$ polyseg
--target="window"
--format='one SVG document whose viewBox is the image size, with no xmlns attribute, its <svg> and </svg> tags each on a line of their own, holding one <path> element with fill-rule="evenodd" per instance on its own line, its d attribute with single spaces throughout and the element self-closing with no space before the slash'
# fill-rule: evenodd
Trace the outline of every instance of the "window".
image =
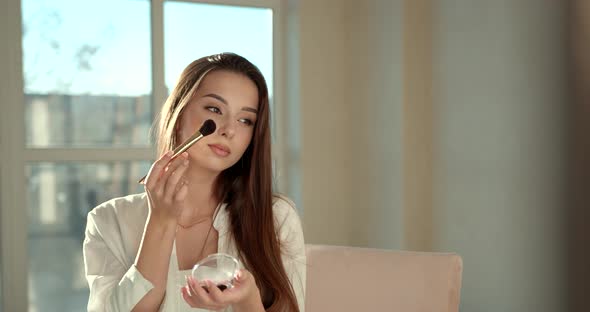
<svg viewBox="0 0 590 312">
<path fill-rule="evenodd" d="M 150 6 L 148 0 L 86 0 L 82 1 L 56 0 L 22 0 L 23 30 L 23 68 L 25 103 L 26 146 L 32 148 L 63 148 L 131 146 L 147 147 L 149 143 L 145 134 L 152 122 L 153 110 L 151 98 Z"/>
<path fill-rule="evenodd" d="M 86 309 L 88 291 L 81 252 L 87 213 L 98 204 L 111 198 L 143 191 L 135 181 L 148 171 L 155 151 L 147 135 L 154 118 L 183 67 L 198 57 L 214 53 L 230 51 L 243 55 L 259 67 L 268 81 L 271 99 L 282 94 L 275 64 L 280 60 L 280 45 L 277 41 L 279 1 L 230 0 L 209 1 L 205 4 L 194 1 L 106 0 L 9 0 L 11 4 L 20 7 L 22 29 L 16 28 L 18 18 L 2 22 L 3 27 L 12 21 L 11 28 L 19 32 L 13 43 L 22 45 L 22 63 L 3 75 L 2 79 L 12 81 L 22 78 L 19 90 L 1 98 L 3 108 L 9 113 L 0 120 L 25 131 L 17 139 L 0 141 L 2 151 L 12 150 L 18 159 L 13 167 L 0 166 L 3 182 L 20 173 L 23 183 L 0 188 L 2 203 L 21 204 L 27 209 L 2 209 L 3 233 L 11 232 L 11 237 L 2 236 L 2 255 L 10 254 L 9 262 L 3 259 L 0 272 L 17 271 L 29 273 L 26 281 L 18 280 L 17 274 L 2 274 L 2 294 L 20 294 L 20 296 L 4 295 L 1 307 L 7 310 L 52 311 L 82 311 Z M 0 56 L 10 56 L 9 48 L 1 48 Z M 27 247 L 12 250 L 20 241 Z"/>
<path fill-rule="evenodd" d="M 245 57 L 253 63 L 258 66 L 267 81 L 270 94 L 273 88 L 273 14 L 271 8 L 261 8 L 193 3 L 170 1 L 165 1 L 164 6 L 164 31 L 165 81 L 168 91 L 172 88 L 176 81 L 177 77 L 185 66 L 195 59 L 195 55 L 207 55 L 224 52 L 235 52 Z"/>
</svg>

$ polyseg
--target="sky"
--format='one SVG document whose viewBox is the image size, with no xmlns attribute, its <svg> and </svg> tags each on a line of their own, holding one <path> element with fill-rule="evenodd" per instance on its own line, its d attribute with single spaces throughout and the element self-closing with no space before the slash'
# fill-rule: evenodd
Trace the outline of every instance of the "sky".
<svg viewBox="0 0 590 312">
<path fill-rule="evenodd" d="M 48 93 L 135 96 L 151 93 L 151 60 L 150 5 L 148 0 L 22 0 L 23 26 L 23 66 L 26 93 Z M 184 67 L 197 58 L 219 52 L 235 52 L 245 57 L 260 68 L 272 91 L 272 9 L 252 8 L 166 1 L 164 5 L 164 56 L 165 80 L 168 90 L 172 88 L 178 76 Z"/>
</svg>

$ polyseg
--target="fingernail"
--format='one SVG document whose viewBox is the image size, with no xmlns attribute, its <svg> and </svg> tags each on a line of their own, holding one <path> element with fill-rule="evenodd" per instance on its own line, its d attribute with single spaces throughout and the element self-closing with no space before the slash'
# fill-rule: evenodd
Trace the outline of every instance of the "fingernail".
<svg viewBox="0 0 590 312">
<path fill-rule="evenodd" d="M 187 159 L 186 161 L 185 159 L 183 163 L 186 167 L 189 163 L 189 160 Z"/>
<path fill-rule="evenodd" d="M 167 152 L 166 155 L 167 156 L 169 157 L 173 155 L 173 151 L 171 150 Z"/>
</svg>

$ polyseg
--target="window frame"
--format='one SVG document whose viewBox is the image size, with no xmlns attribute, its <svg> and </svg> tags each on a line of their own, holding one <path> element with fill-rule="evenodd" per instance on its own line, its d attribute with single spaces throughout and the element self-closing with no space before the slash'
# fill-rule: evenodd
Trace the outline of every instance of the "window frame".
<svg viewBox="0 0 590 312">
<path fill-rule="evenodd" d="M 24 135 L 25 131 L 22 50 L 22 23 L 21 0 L 3 0 L 0 5 L 0 38 L 4 38 L 0 49 L 0 89 L 0 150 L 2 157 L 0 166 L 0 311 L 27 311 L 29 302 L 28 289 L 28 242 L 27 238 L 28 224 L 26 205 L 25 165 L 31 162 L 74 162 L 78 161 L 153 160 L 155 156 L 155 147 L 134 148 L 26 148 Z M 273 155 L 276 186 L 278 190 L 289 190 L 288 180 L 283 173 L 288 171 L 286 136 L 287 122 L 286 117 L 285 66 L 285 8 L 287 0 L 174 0 L 178 2 L 263 8 L 273 9 L 273 101 L 282 105 L 274 105 L 273 122 Z M 150 0 L 151 51 L 153 111 L 158 112 L 166 98 L 166 90 L 164 74 L 164 19 L 163 12 L 164 0 Z"/>
</svg>

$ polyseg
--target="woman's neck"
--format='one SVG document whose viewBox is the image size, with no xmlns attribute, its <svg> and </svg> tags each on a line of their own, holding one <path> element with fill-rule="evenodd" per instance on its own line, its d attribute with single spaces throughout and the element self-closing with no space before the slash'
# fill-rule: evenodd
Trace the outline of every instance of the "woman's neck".
<svg viewBox="0 0 590 312">
<path fill-rule="evenodd" d="M 195 169 L 185 172 L 185 178 L 188 183 L 188 193 L 185 199 L 185 208 L 179 217 L 179 223 L 188 224 L 195 220 L 212 216 L 218 204 L 218 200 L 214 193 L 215 184 L 218 174 Z"/>
</svg>

